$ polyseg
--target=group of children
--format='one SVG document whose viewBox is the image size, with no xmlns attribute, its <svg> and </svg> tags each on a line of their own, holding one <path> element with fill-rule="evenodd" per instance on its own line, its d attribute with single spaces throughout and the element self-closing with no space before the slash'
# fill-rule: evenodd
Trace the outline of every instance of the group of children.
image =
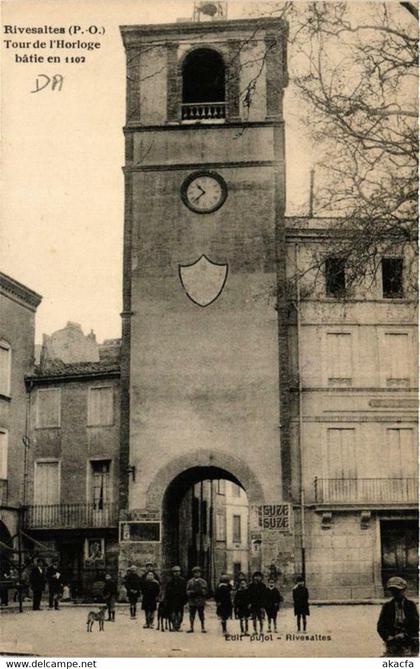
<svg viewBox="0 0 420 669">
<path fill-rule="evenodd" d="M 283 598 L 276 586 L 275 579 L 269 578 L 267 586 L 263 580 L 263 574 L 258 571 L 253 574 L 251 584 L 247 583 L 245 576 L 240 577 L 237 590 L 234 595 L 232 606 L 231 587 L 228 575 L 222 574 L 220 581 L 215 593 L 215 599 L 217 606 L 216 611 L 221 623 L 223 633 L 227 634 L 227 620 L 232 617 L 232 611 L 240 622 L 240 630 L 242 635 L 249 636 L 249 619 L 251 619 L 254 633 L 263 633 L 265 616 L 267 619 L 267 632 L 277 632 L 277 618 L 280 606 Z M 297 628 L 299 632 L 303 623 L 303 631 L 306 631 L 306 619 L 309 614 L 309 594 L 303 578 L 299 577 L 293 590 L 294 612 L 297 618 Z"/>
<path fill-rule="evenodd" d="M 144 627 L 153 628 L 155 613 L 159 606 L 159 613 L 165 613 L 165 617 L 170 621 L 172 631 L 179 631 L 183 618 L 184 605 L 188 603 L 190 628 L 187 632 L 193 632 L 196 615 L 198 616 L 202 632 L 205 632 L 205 604 L 209 591 L 207 583 L 203 578 L 200 567 L 194 567 L 191 578 L 187 581 L 181 576 L 180 566 L 173 567 L 171 576 L 163 591 L 158 577 L 152 564 L 148 563 L 144 574 L 139 578 L 135 564 L 130 567 L 124 580 L 130 605 L 130 616 L 135 619 L 137 602 L 141 598 L 145 619 Z M 249 621 L 252 621 L 253 632 L 262 634 L 264 630 L 264 622 L 267 617 L 267 632 L 277 632 L 277 616 L 283 598 L 273 578 L 269 578 L 266 586 L 263 575 L 260 571 L 255 571 L 249 584 L 244 574 L 240 575 L 235 591 L 227 574 L 222 574 L 215 592 L 216 612 L 221 622 L 222 632 L 227 635 L 227 621 L 234 616 L 240 623 L 240 631 L 242 635 L 249 636 Z M 306 619 L 309 614 L 309 594 L 303 578 L 299 577 L 293 590 L 294 612 L 297 618 L 297 629 L 306 631 Z M 115 603 L 117 595 L 117 586 L 111 577 L 107 574 L 103 593 L 108 609 L 108 620 L 115 621 Z"/>
</svg>

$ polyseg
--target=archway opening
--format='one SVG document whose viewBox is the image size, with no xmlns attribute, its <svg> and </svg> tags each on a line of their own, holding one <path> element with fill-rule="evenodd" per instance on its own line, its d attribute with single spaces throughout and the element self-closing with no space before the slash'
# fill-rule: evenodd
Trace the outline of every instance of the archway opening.
<svg viewBox="0 0 420 669">
<path fill-rule="evenodd" d="M 222 57 L 215 50 L 202 48 L 192 51 L 185 59 L 182 70 L 183 83 L 182 98 L 184 104 L 214 102 L 225 102 L 225 66 Z"/>
<path fill-rule="evenodd" d="M 212 466 L 197 466 L 184 471 L 170 483 L 164 495 L 162 517 L 163 525 L 162 565 L 165 574 L 169 574 L 171 567 L 177 564 L 181 566 L 184 575 L 189 576 L 193 567 L 198 564 L 213 591 L 222 573 L 227 573 L 235 582 L 241 572 L 248 574 L 249 568 L 249 508 L 247 494 L 240 481 L 229 472 L 221 468 Z"/>
</svg>

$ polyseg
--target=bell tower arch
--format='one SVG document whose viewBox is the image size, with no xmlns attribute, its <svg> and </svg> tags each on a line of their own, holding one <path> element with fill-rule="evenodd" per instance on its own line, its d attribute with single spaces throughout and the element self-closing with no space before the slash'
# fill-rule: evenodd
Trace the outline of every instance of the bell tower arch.
<svg viewBox="0 0 420 669">
<path fill-rule="evenodd" d="M 272 19 L 122 26 L 121 31 L 127 58 L 127 116 L 125 128 L 125 215 L 123 301 L 121 473 L 120 503 L 126 518 L 146 518 L 149 512 L 158 522 L 160 510 L 153 487 L 160 470 L 182 460 L 189 471 L 195 466 L 194 453 L 211 454 L 210 470 L 226 470 L 226 457 L 240 461 L 270 506 L 291 501 L 291 463 L 289 429 L 288 364 L 284 214 L 285 200 L 284 128 L 282 110 L 283 91 L 287 85 L 286 43 L 288 26 L 280 19 Z M 271 532 L 265 541 L 263 527 L 257 522 L 251 530 L 262 548 L 259 558 L 262 567 L 280 559 L 283 572 L 292 571 L 292 533 Z M 141 561 L 152 548 L 141 543 L 126 548 Z M 153 547 L 153 555 L 160 560 L 159 548 Z"/>
</svg>

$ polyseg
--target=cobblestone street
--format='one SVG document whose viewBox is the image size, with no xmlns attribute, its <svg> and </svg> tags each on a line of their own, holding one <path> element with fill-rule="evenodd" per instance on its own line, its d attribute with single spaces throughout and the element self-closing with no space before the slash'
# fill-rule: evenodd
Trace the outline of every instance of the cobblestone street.
<svg viewBox="0 0 420 669">
<path fill-rule="evenodd" d="M 0 629 L 0 644 L 2 653 L 24 652 L 41 656 L 100 657 L 118 656 L 135 657 L 233 656 L 252 657 L 270 656 L 277 657 L 380 657 L 383 651 L 382 643 L 376 632 L 376 623 L 380 609 L 379 605 L 312 606 L 307 635 L 297 635 L 292 609 L 288 608 L 282 610 L 279 617 L 278 634 L 266 635 L 263 641 L 250 638 L 238 639 L 239 621 L 229 620 L 228 631 L 233 637 L 225 641 L 221 633 L 214 606 L 211 602 L 207 608 L 207 634 L 163 633 L 159 631 L 143 629 L 143 613 L 134 621 L 130 619 L 127 607 L 117 607 L 115 623 L 105 622 L 105 631 L 100 633 L 96 622 L 92 633 L 86 633 L 86 619 L 89 608 L 68 606 L 56 612 L 47 609 L 37 612 L 27 609 L 21 614 L 13 612 L 2 614 Z M 187 629 L 185 618 L 183 628 Z"/>
</svg>

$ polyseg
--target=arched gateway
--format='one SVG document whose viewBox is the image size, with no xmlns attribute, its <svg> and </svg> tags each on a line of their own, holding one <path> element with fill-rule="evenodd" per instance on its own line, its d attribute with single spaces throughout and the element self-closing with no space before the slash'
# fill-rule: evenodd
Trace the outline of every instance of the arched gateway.
<svg viewBox="0 0 420 669">
<path fill-rule="evenodd" d="M 204 504 L 209 504 L 209 525 L 215 524 L 216 504 L 211 497 L 215 489 L 214 484 L 228 481 L 243 490 L 242 496 L 246 501 L 246 522 L 242 528 L 242 541 L 248 553 L 245 570 L 250 571 L 261 568 L 260 542 L 257 536 L 259 523 L 258 512 L 264 503 L 264 492 L 261 484 L 250 468 L 239 459 L 228 454 L 201 450 L 176 458 L 159 469 L 146 490 L 145 509 L 133 509 L 129 514 L 127 522 L 122 524 L 121 536 L 122 560 L 126 557 L 126 566 L 130 560 L 143 565 L 149 559 L 160 567 L 163 577 L 167 576 L 172 566 L 177 563 L 182 564 L 183 570 L 186 574 L 191 567 L 185 552 L 186 523 L 194 520 L 186 512 L 185 500 L 197 484 L 210 483 L 210 494 Z M 135 541 L 148 526 L 157 532 L 150 542 L 146 536 Z M 213 536 L 215 526 L 206 528 L 206 534 Z M 201 562 L 198 550 L 193 561 Z M 212 573 L 210 579 L 214 584 L 216 572 Z M 128 532 L 128 524 L 131 531 L 131 541 Z M 126 535 L 124 539 L 123 530 L 126 526 Z M 227 566 L 225 561 L 225 567 L 229 571 L 234 571 Z"/>
</svg>

